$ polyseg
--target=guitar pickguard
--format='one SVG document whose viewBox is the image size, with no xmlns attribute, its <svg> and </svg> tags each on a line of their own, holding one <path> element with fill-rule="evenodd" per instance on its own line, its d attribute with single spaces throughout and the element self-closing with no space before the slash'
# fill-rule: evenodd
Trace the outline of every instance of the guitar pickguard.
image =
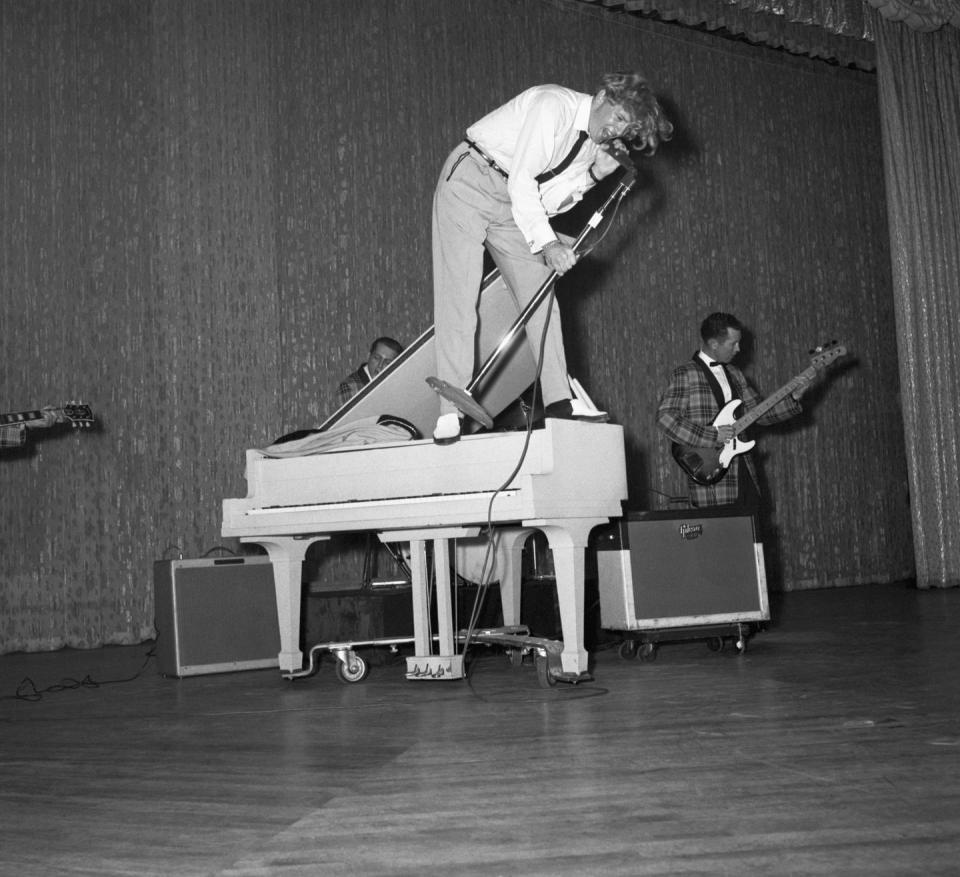
<svg viewBox="0 0 960 877">
<path fill-rule="evenodd" d="M 674 443 L 671 449 L 673 457 L 683 470 L 694 482 L 703 486 L 709 486 L 718 482 L 725 476 L 734 457 L 753 449 L 755 441 L 747 441 L 734 437 L 721 448 L 687 447 Z M 736 410 L 741 404 L 741 400 L 737 399 L 726 404 L 711 424 L 716 427 L 735 424 L 736 420 Z"/>
</svg>

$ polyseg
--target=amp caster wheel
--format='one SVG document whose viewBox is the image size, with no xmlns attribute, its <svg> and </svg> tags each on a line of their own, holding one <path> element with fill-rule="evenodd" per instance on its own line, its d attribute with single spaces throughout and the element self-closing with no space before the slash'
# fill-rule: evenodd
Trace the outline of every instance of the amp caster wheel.
<svg viewBox="0 0 960 877">
<path fill-rule="evenodd" d="M 720 652 L 724 650 L 725 646 L 725 640 L 719 636 L 708 638 L 707 645 L 710 650 L 716 652 Z"/>
<path fill-rule="evenodd" d="M 625 640 L 619 644 L 618 654 L 621 659 L 628 660 L 634 660 L 637 656 L 637 643 L 633 640 Z"/>
<path fill-rule="evenodd" d="M 641 661 L 648 662 L 652 662 L 656 660 L 658 650 L 656 643 L 648 642 L 640 644 L 637 650 L 637 654 Z"/>
<path fill-rule="evenodd" d="M 341 682 L 348 683 L 357 683 L 363 681 L 367 676 L 369 672 L 369 666 L 366 660 L 354 653 L 351 653 L 346 656 L 346 662 L 342 661 L 338 659 L 336 666 L 336 675 Z"/>
</svg>

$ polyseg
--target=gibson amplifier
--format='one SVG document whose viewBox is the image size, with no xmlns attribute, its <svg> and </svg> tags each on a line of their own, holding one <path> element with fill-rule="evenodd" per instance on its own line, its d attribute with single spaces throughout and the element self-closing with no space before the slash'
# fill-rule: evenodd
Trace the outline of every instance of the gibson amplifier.
<svg viewBox="0 0 960 877">
<path fill-rule="evenodd" d="M 616 630 L 648 630 L 770 620 L 762 546 L 758 541 L 752 517 L 721 510 L 694 509 L 685 511 L 631 513 L 600 532 L 597 544 L 598 581 L 602 627 Z"/>
<path fill-rule="evenodd" d="M 154 562 L 154 587 L 158 666 L 161 674 L 175 677 L 277 667 L 280 644 L 272 564 L 266 556 L 160 561 Z"/>
</svg>

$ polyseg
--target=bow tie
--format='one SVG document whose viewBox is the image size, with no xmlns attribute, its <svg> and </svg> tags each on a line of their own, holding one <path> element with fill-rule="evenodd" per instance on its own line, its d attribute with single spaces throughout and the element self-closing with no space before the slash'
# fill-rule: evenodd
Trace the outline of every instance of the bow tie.
<svg viewBox="0 0 960 877">
<path fill-rule="evenodd" d="M 722 367 L 722 363 L 715 361 L 711 361 L 707 364 L 712 368 L 718 368 Z"/>
</svg>

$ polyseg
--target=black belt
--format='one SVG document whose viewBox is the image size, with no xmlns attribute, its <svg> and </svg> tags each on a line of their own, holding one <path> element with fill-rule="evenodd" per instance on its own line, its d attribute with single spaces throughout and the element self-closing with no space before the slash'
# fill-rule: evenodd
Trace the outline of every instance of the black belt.
<svg viewBox="0 0 960 877">
<path fill-rule="evenodd" d="M 464 138 L 464 142 L 475 152 L 495 171 L 505 179 L 509 179 L 509 175 L 504 169 L 500 167 L 496 161 L 487 154 L 474 142 L 468 138 Z"/>
<path fill-rule="evenodd" d="M 534 179 L 538 184 L 542 184 L 563 172 L 571 163 L 577 155 L 588 136 L 587 132 L 582 131 L 567 156 L 554 168 L 541 173 Z M 475 142 L 465 137 L 464 142 L 482 158 L 489 166 L 506 180 L 510 179 L 508 173 Z M 594 177 L 591 170 L 591 177 Z M 595 177 L 593 182 L 597 182 Z"/>
</svg>

